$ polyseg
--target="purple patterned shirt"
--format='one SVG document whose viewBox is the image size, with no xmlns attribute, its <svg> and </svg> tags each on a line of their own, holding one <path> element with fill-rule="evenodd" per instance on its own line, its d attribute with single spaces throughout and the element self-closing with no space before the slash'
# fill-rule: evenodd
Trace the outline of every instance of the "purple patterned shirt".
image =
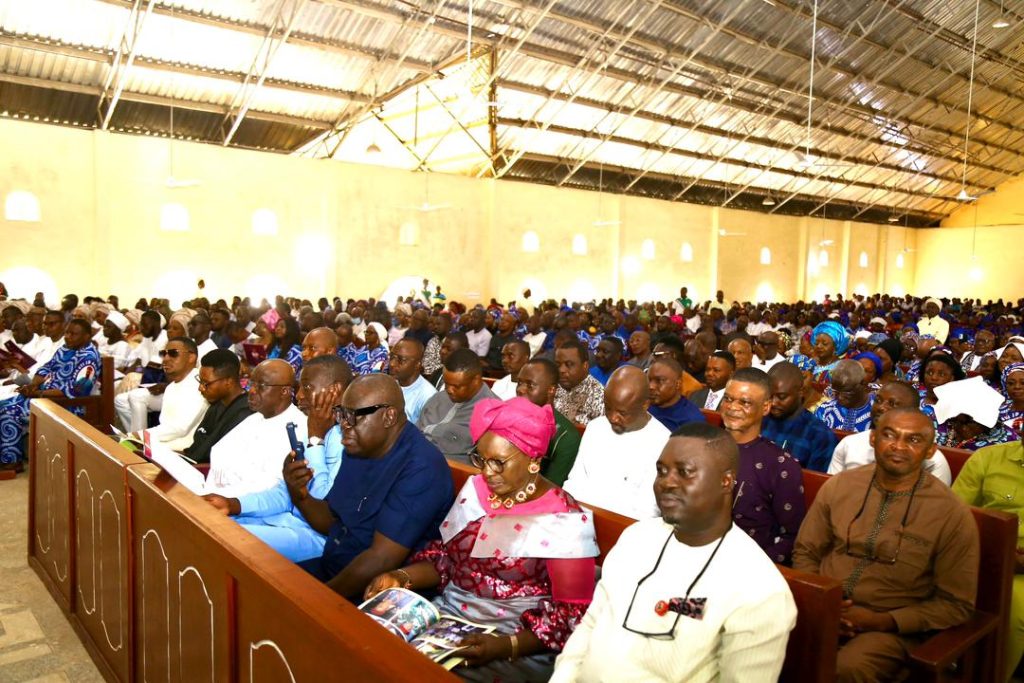
<svg viewBox="0 0 1024 683">
<path fill-rule="evenodd" d="M 739 470 L 735 493 L 733 516 L 735 523 L 750 535 L 774 562 L 789 565 L 796 536 L 806 512 L 801 468 L 798 462 L 769 440 L 760 436 L 751 442 L 740 445 Z"/>
</svg>

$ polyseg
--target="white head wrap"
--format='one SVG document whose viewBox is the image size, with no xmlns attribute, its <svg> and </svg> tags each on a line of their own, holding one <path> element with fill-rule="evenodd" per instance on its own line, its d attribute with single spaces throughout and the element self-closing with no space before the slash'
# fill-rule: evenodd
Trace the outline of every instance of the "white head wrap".
<svg viewBox="0 0 1024 683">
<path fill-rule="evenodd" d="M 990 429 L 998 423 L 999 409 L 1004 400 L 1002 394 L 991 387 L 979 375 L 967 379 L 951 382 L 935 388 L 934 392 L 938 400 L 934 407 L 936 418 L 940 424 L 962 414 L 968 415 L 975 421 Z"/>
</svg>

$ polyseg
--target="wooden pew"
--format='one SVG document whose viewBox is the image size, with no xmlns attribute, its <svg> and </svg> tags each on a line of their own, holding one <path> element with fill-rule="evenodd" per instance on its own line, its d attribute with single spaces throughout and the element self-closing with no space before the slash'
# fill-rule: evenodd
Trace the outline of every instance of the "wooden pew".
<svg viewBox="0 0 1024 683">
<path fill-rule="evenodd" d="M 950 467 L 952 481 L 955 481 L 961 470 L 973 452 L 967 450 L 940 446 L 939 448 L 945 457 Z"/>
<path fill-rule="evenodd" d="M 795 683 L 816 681 L 824 682 L 833 680 L 835 675 L 840 603 L 843 594 L 840 582 L 777 565 L 789 585 L 798 609 L 797 623 L 789 638 L 787 653 L 780 680 Z M 599 565 L 625 529 L 636 520 L 606 510 L 585 504 L 592 512 L 601 555 L 597 558 Z M 470 466 L 448 460 L 457 491 L 468 478 L 480 471 Z"/>
<path fill-rule="evenodd" d="M 980 542 L 979 578 L 975 614 L 968 623 L 938 633 L 911 652 L 916 680 L 950 680 L 949 673 L 955 663 L 959 666 L 956 680 L 984 682 L 1006 680 L 1001 670 L 1009 625 L 1009 611 L 1014 573 L 1018 520 L 1014 515 L 972 507 L 971 511 L 978 527 Z M 803 470 L 805 501 L 809 509 L 821 487 L 830 479 L 830 475 Z"/>
<path fill-rule="evenodd" d="M 65 613 L 107 681 L 222 681 L 403 680 L 456 681 L 455 677 L 370 621 L 358 609 L 162 473 L 49 400 L 38 400 L 31 407 L 31 453 L 28 560 Z"/>
<path fill-rule="evenodd" d="M 708 423 L 717 427 L 723 427 L 723 422 L 721 414 L 719 412 L 701 408 L 701 411 Z"/>
<path fill-rule="evenodd" d="M 104 356 L 101 360 L 100 394 L 76 398 L 56 398 L 52 399 L 56 404 L 69 409 L 76 407 L 81 407 L 85 409 L 84 421 L 95 427 L 105 434 L 111 433 L 110 426 L 115 420 L 114 403 L 115 382 L 114 377 L 114 358 Z"/>
</svg>

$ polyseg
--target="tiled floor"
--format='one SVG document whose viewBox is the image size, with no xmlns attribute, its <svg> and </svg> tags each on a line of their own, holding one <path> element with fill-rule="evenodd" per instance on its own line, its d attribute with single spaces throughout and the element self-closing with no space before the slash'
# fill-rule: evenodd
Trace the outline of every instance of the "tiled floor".
<svg viewBox="0 0 1024 683">
<path fill-rule="evenodd" d="M 0 481 L 0 683 L 32 683 L 98 683 L 103 680 L 66 619 L 35 574 L 26 564 L 28 476 L 27 472 L 10 481 Z"/>
</svg>

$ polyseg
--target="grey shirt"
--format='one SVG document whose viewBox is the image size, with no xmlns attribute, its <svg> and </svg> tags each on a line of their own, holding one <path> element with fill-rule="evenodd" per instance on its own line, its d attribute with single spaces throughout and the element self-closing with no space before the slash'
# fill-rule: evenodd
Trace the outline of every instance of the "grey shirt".
<svg viewBox="0 0 1024 683">
<path fill-rule="evenodd" d="M 497 398 L 485 382 L 477 393 L 467 401 L 460 403 L 454 403 L 443 389 L 430 398 L 423 406 L 417 425 L 426 437 L 439 448 L 444 455 L 468 464 L 467 452 L 474 446 L 469 431 L 469 425 L 474 406 L 483 399 Z"/>
</svg>

